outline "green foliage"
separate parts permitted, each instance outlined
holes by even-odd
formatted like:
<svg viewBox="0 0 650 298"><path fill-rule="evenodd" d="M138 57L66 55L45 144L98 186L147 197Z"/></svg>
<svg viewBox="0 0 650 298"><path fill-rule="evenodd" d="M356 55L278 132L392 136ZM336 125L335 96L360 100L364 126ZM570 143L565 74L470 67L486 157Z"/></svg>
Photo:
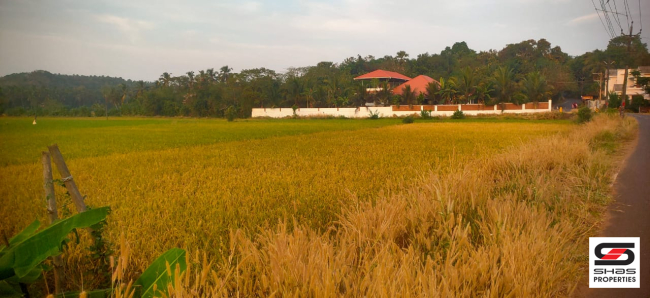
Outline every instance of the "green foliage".
<svg viewBox="0 0 650 298"><path fill-rule="evenodd" d="M527 74L520 82L520 86L524 101L525 102L535 102L535 103L548 100L552 93L551 91L552 87L548 85L548 84L544 76L540 72L536 71Z"/></svg>
<svg viewBox="0 0 650 298"><path fill-rule="evenodd" d="M180 272L184 272L187 267L185 257L186 251L178 248L174 248L169 250L156 259L142 274L134 284L142 288L142 297L146 298L153 297L159 297L162 293L167 294L167 285L173 281L175 277L175 271L177 267L180 268ZM167 271L168 266L172 272Z"/></svg>
<svg viewBox="0 0 650 298"><path fill-rule="evenodd" d="M422 110L420 114L421 118L425 119L429 119L433 118L431 116L431 111L426 110Z"/></svg>
<svg viewBox="0 0 650 298"><path fill-rule="evenodd" d="M629 106L629 109L635 112L638 112L640 107L642 107L650 105L648 101L641 95L633 95Z"/></svg>
<svg viewBox="0 0 650 298"><path fill-rule="evenodd" d="M427 84L426 91L427 97L430 103L433 104L438 104L438 103L440 99L438 92L440 89L439 83L435 82L429 82L431 83Z"/></svg>
<svg viewBox="0 0 650 298"><path fill-rule="evenodd" d="M375 120L380 118L379 111L380 110L376 110L374 113L370 108L369 111L369 119Z"/></svg>
<svg viewBox="0 0 650 298"><path fill-rule="evenodd" d="M46 259L49 257L57 255L61 252L61 244L72 230L93 226L97 224L105 219L110 209L107 207L102 207L77 214L69 218L61 220L53 224L39 232L34 232L40 223L36 222L29 226L22 232L13 238L9 247L0 247L0 280L4 280L12 277L22 278L26 276Z"/></svg>
<svg viewBox="0 0 650 298"><path fill-rule="evenodd" d="M456 95L458 92L456 88L456 79L453 77L451 77L447 80L441 77L440 80L440 84L438 94L441 98L443 103L448 104L456 102Z"/></svg>
<svg viewBox="0 0 650 298"><path fill-rule="evenodd" d="M465 117L464 113L462 111L458 110L456 111L455 111L451 117L453 119L464 119Z"/></svg>
<svg viewBox="0 0 650 298"><path fill-rule="evenodd" d="M577 114L578 116L578 122L580 123L584 123L588 122L592 119L593 115L591 109L585 106L584 106L579 109Z"/></svg>
<svg viewBox="0 0 650 298"><path fill-rule="evenodd" d="M234 121L234 120L236 116L236 111L234 107L232 106L231 106L227 108L225 113L226 115L227 121L230 122ZM295 109L294 111L294 116L295 114Z"/></svg>
<svg viewBox="0 0 650 298"><path fill-rule="evenodd" d="M474 98L476 97L476 90L478 83L478 79L475 70L468 66L462 69L459 76L456 78L457 83L457 87L461 102L466 103L473 103Z"/></svg>
<svg viewBox="0 0 650 298"><path fill-rule="evenodd" d="M412 89L410 85L406 85L402 90L402 101L406 103L407 105L412 106L414 103L416 99L415 91L413 90Z"/></svg>
<svg viewBox="0 0 650 298"><path fill-rule="evenodd" d="M517 92L517 87L514 76L514 70L510 68L501 66L495 71L493 75L493 80L495 91L495 95L493 103L505 103L514 102L515 96Z"/></svg>
<svg viewBox="0 0 650 298"><path fill-rule="evenodd" d="M608 107L611 108L619 108L622 102L621 98L617 93L613 92L610 92L608 96Z"/></svg>
<svg viewBox="0 0 650 298"><path fill-rule="evenodd" d="M401 100L402 98L398 95L394 95L393 94L391 103L399 108L400 106Z"/></svg>
<svg viewBox="0 0 650 298"><path fill-rule="evenodd" d="M296 110L297 112L298 106L296 105L294 105L290 108L292 108L294 118L295 117L297 117ZM230 119L229 121L231 121Z"/></svg>
<svg viewBox="0 0 650 298"><path fill-rule="evenodd" d="M414 122L414 117L412 115L408 115L410 116L407 116L402 119L402 123L407 124L409 124Z"/></svg>
<svg viewBox="0 0 650 298"><path fill-rule="evenodd" d="M505 102L544 101L549 97L556 100L562 97L576 97L583 94L597 95L599 86L591 74L605 71L604 61L610 61L609 68L621 68L625 65L650 65L650 53L638 37L633 39L631 56L626 53L626 38L617 37L611 40L605 51L598 50L575 57L568 56L559 46L553 46L545 39L524 41L507 45L500 50L493 50L477 53L464 42L457 42L438 53L424 53L413 57L404 51L382 57L350 57L339 63L323 61L314 66L291 68L283 74L264 68L245 69L236 74L228 65L221 68L187 72L176 77L166 71L155 82L132 81L119 78L57 75L42 71L10 75L0 78L0 112L7 115L72 116L86 117L89 113L79 108L86 107L96 116L104 116L106 111L95 108L96 103L103 106L107 103L110 116L135 115L164 116L226 117L227 107L234 106L240 119L249 117L253 107L359 107L366 101L397 105L429 102L434 103L482 102L496 104ZM441 79L440 86L436 82L426 88L426 98L422 95L411 96L408 92L402 102L393 96L389 82L376 80L367 85L352 79L357 76L377 69L382 69L399 72L412 77L422 74ZM637 84L649 89L648 80L633 73ZM378 93L366 93L366 87L381 87Z"/></svg>

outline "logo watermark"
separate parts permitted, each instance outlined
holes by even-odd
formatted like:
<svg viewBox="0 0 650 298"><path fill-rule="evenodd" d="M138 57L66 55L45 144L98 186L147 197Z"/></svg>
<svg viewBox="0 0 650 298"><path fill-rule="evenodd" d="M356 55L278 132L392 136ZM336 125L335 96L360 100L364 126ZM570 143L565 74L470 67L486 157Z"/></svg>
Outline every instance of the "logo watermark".
<svg viewBox="0 0 650 298"><path fill-rule="evenodd" d="M639 237L590 237L589 242L589 268L590 288L640 288L640 242Z"/></svg>

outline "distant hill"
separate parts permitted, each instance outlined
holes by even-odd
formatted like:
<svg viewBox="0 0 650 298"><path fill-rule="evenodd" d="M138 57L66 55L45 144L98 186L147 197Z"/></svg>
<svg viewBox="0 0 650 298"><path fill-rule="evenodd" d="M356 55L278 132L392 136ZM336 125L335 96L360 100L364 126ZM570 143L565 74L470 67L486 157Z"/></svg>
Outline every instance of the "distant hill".
<svg viewBox="0 0 650 298"><path fill-rule="evenodd" d="M82 86L88 89L95 89L99 90L105 85L132 84L133 81L120 78L104 76L95 76L73 75L55 74L42 70L37 70L29 73L16 73L0 77L0 87L9 86L32 86L54 88L73 88Z"/></svg>
<svg viewBox="0 0 650 298"><path fill-rule="evenodd" d="M57 105L69 108L75 108L84 106L88 107L94 104L103 104L104 100L101 91L104 86L116 86L120 84L124 84L128 87L134 86L137 82L115 77L55 74L42 70L38 70L28 73L16 73L0 77L0 109L5 108L18 108L27 109L35 107L45 107Z"/></svg>

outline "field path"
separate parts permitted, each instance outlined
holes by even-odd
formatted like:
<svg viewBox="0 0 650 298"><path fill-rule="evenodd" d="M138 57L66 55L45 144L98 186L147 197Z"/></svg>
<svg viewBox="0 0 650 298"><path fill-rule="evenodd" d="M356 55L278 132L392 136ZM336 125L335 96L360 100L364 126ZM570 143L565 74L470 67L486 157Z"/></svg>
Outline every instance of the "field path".
<svg viewBox="0 0 650 298"><path fill-rule="evenodd" d="M640 289L588 289L586 297L650 297L650 115L634 115L639 124L639 134L637 146L626 161L615 182L615 201L609 208L608 215L609 219L601 235L603 237L640 237L641 258L640 271Z"/></svg>

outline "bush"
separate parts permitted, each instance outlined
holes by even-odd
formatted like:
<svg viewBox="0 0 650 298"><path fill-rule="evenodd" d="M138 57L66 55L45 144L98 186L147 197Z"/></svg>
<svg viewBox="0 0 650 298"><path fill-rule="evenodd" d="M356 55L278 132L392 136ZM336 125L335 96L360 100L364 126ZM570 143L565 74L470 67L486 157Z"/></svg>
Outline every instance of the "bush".
<svg viewBox="0 0 650 298"><path fill-rule="evenodd" d="M464 119L465 117L464 113L462 111L458 110L450 117L453 119Z"/></svg>
<svg viewBox="0 0 650 298"><path fill-rule="evenodd" d="M593 115L591 109L587 107L583 107L578 110L578 122L581 123L589 122L592 119Z"/></svg>
<svg viewBox="0 0 650 298"><path fill-rule="evenodd" d="M379 112L377 109L373 114L373 112L371 109L369 112L369 119L375 120L380 118L379 116Z"/></svg>
<svg viewBox="0 0 650 298"><path fill-rule="evenodd" d="M20 107L15 107L6 110L6 115L11 116L23 116L28 114L28 113L24 108Z"/></svg>
<svg viewBox="0 0 650 298"><path fill-rule="evenodd" d="M402 122L406 124L413 123L414 121L414 117L411 115L408 116L404 118L403 118Z"/></svg>
<svg viewBox="0 0 650 298"><path fill-rule="evenodd" d="M431 111L423 110L421 112L421 118L425 119L429 119L433 118L431 116Z"/></svg>
<svg viewBox="0 0 650 298"><path fill-rule="evenodd" d="M638 112L640 107L646 106L648 105L648 101L644 99L643 95L633 95L631 101L630 105L627 107L635 113Z"/></svg>
<svg viewBox="0 0 650 298"><path fill-rule="evenodd" d="M225 116L226 116L228 122L233 122L236 116L236 110L233 106L229 106L226 110L225 112Z"/></svg>

